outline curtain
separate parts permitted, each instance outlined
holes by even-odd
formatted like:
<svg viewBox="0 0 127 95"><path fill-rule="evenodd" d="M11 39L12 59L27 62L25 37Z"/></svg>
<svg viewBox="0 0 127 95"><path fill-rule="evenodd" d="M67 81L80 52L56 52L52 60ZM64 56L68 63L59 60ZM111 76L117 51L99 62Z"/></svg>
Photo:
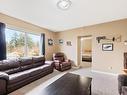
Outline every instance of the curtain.
<svg viewBox="0 0 127 95"><path fill-rule="evenodd" d="M41 55L45 55L45 34L43 33L41 34L40 43L40 51Z"/></svg>
<svg viewBox="0 0 127 95"><path fill-rule="evenodd" d="M2 60L6 59L6 47L5 34L5 24L0 22L0 60Z"/></svg>
<svg viewBox="0 0 127 95"><path fill-rule="evenodd" d="M124 53L124 69L127 69L127 53Z"/></svg>

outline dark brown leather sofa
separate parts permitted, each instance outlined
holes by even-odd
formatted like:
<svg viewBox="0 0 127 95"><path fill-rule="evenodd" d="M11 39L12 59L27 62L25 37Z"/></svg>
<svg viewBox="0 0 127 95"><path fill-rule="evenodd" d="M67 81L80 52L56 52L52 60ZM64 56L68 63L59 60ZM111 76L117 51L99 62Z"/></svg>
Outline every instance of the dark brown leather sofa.
<svg viewBox="0 0 127 95"><path fill-rule="evenodd" d="M29 58L22 58L18 59L6 60L0 61L0 95L5 95L23 86L27 84L44 76L53 72L53 62L47 63L45 62L45 58L43 57L33 57Z"/></svg>

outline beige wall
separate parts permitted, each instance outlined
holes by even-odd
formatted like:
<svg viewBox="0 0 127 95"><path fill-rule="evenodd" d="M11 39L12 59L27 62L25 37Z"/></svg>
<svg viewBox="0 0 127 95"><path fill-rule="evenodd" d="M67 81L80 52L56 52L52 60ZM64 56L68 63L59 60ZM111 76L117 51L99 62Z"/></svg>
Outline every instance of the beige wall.
<svg viewBox="0 0 127 95"><path fill-rule="evenodd" d="M127 40L127 19L116 21L108 23L101 24L85 27L80 28L66 31L62 32L55 33L46 29L39 27L29 23L23 21L15 18L13 18L3 14L0 14L0 21L6 23L9 28L19 29L23 31L27 31L35 33L45 33L46 37L46 57L47 59L51 59L54 52L61 51L66 53L67 57L74 61L75 65L77 65L79 64L80 54L79 56L80 51L79 50L80 46L79 39L81 36L87 36L92 35L92 58L93 60L92 65L92 69L106 72L116 73L121 72L121 71L123 68L123 52L127 51L127 46L124 45L124 40ZM104 41L100 43L97 43L96 38L97 37L102 35L103 36L112 37L121 35L121 42L114 42ZM62 45L58 45L48 46L47 38L58 39L62 39L64 40L64 44ZM102 50L102 43L109 43L107 42L115 44L114 45L114 50L109 52L103 51ZM66 45L66 41L72 41L72 46L68 46Z"/></svg>
<svg viewBox="0 0 127 95"><path fill-rule="evenodd" d="M56 33L53 32L48 30L35 25L31 24L15 18L5 15L0 13L0 22L6 23L7 27L9 28L16 29L22 31L27 31L32 32L37 34L44 33L45 33L46 43L45 41L46 45L46 58L47 60L51 60L52 56L53 53L56 52L57 49L55 48L58 47L54 45L52 46L48 46L48 42L47 41L50 37L52 39L56 38Z"/></svg>
<svg viewBox="0 0 127 95"><path fill-rule="evenodd" d="M64 40L64 42L68 41L72 41L72 46L68 46L64 43L63 45L59 46L59 50L63 52L67 55L67 57L74 61L75 64L78 65L78 58L80 58L79 52L79 48L78 48L80 44L78 38L80 38L80 36L85 36L92 35L92 58L93 60L92 65L92 69L95 70L106 72L114 73L118 73L122 71L123 67L123 52L127 51L127 46L124 45L124 40L127 40L127 19L123 19L125 20L121 20L108 23L100 24L86 27L70 30L62 32L59 32L58 35L59 38ZM121 35L121 42L104 41L100 43L97 42L96 37L100 36L102 36L100 35L109 37L109 38L114 36L117 37L120 35ZM114 49L113 51L105 52L107 51L102 51L102 43L109 43L107 42L115 44L114 45Z"/></svg>

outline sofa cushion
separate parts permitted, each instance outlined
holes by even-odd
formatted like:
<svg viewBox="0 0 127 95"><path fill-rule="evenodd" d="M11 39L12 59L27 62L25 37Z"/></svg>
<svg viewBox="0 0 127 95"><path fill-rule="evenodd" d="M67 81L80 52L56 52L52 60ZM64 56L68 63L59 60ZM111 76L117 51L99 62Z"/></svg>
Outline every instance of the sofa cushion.
<svg viewBox="0 0 127 95"><path fill-rule="evenodd" d="M6 70L20 67L20 63L18 59L13 59L11 60L4 60L0 61L0 71L2 71Z"/></svg>
<svg viewBox="0 0 127 95"><path fill-rule="evenodd" d="M32 57L28 57L24 58L20 58L21 67L22 71L30 69L34 67L33 64Z"/></svg>
<svg viewBox="0 0 127 95"><path fill-rule="evenodd" d="M32 57L33 61L33 63L44 62L45 61L45 57L41 57L37 56L36 57Z"/></svg>
<svg viewBox="0 0 127 95"><path fill-rule="evenodd" d="M58 53L54 53L53 56L54 57L64 57L64 53L60 52L56 52Z"/></svg>
<svg viewBox="0 0 127 95"><path fill-rule="evenodd" d="M25 71L21 72L20 72L13 74L9 75L9 84L12 84L23 80L30 77L29 74L29 72Z"/></svg>
<svg viewBox="0 0 127 95"><path fill-rule="evenodd" d="M7 73L7 74L11 74L21 71L20 63L18 59L13 59L9 60L6 60L0 61L0 71Z"/></svg>
<svg viewBox="0 0 127 95"><path fill-rule="evenodd" d="M11 74L16 73L21 71L21 70L20 66L19 68L15 68L3 71L4 72L8 74Z"/></svg>
<svg viewBox="0 0 127 95"><path fill-rule="evenodd" d="M37 68L33 68L29 70L26 71L28 71L30 76L34 76L42 72L42 69L39 67L35 67Z"/></svg>
<svg viewBox="0 0 127 95"><path fill-rule="evenodd" d="M40 70L41 68L43 72L47 70L49 70L53 68L52 66L48 65L42 65L41 67L40 65Z"/></svg>
<svg viewBox="0 0 127 95"><path fill-rule="evenodd" d="M53 56L53 60L65 61L63 60L65 60L64 57L64 53L60 52L56 53L54 53Z"/></svg>
<svg viewBox="0 0 127 95"><path fill-rule="evenodd" d="M63 67L64 66L68 66L72 64L69 62L62 62Z"/></svg>
<svg viewBox="0 0 127 95"><path fill-rule="evenodd" d="M34 67L37 67L45 64L45 58L43 57L33 57L33 63Z"/></svg>
<svg viewBox="0 0 127 95"><path fill-rule="evenodd" d="M33 66L36 67L43 65L45 65L41 62L37 62L39 63L34 63Z"/></svg>
<svg viewBox="0 0 127 95"><path fill-rule="evenodd" d="M21 70L24 71L32 68L35 67L31 64L32 65L21 66Z"/></svg>
<svg viewBox="0 0 127 95"><path fill-rule="evenodd" d="M27 70L26 71L27 73L28 71L30 76L34 76L49 69L51 69L51 66L47 65L43 65L41 66Z"/></svg>
<svg viewBox="0 0 127 95"><path fill-rule="evenodd" d="M58 61L62 62L64 61L64 57L55 57L54 60L60 60Z"/></svg>
<svg viewBox="0 0 127 95"><path fill-rule="evenodd" d="M31 65L33 62L32 61L32 57L22 57L24 58L20 58L21 66Z"/></svg>

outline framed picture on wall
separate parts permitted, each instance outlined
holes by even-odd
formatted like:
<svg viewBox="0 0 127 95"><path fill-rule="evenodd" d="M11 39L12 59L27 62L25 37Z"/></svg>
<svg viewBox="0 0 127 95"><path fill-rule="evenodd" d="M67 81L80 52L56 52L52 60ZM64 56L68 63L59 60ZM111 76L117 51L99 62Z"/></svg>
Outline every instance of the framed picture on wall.
<svg viewBox="0 0 127 95"><path fill-rule="evenodd" d="M52 39L48 39L48 45L53 45L53 40Z"/></svg>
<svg viewBox="0 0 127 95"><path fill-rule="evenodd" d="M113 51L113 44L111 43L105 43L103 44L102 45L102 50L105 51Z"/></svg>
<svg viewBox="0 0 127 95"><path fill-rule="evenodd" d="M63 39L59 39L59 44L62 45L63 43Z"/></svg>
<svg viewBox="0 0 127 95"><path fill-rule="evenodd" d="M72 45L71 41L68 41L66 42L67 46L72 46Z"/></svg>

